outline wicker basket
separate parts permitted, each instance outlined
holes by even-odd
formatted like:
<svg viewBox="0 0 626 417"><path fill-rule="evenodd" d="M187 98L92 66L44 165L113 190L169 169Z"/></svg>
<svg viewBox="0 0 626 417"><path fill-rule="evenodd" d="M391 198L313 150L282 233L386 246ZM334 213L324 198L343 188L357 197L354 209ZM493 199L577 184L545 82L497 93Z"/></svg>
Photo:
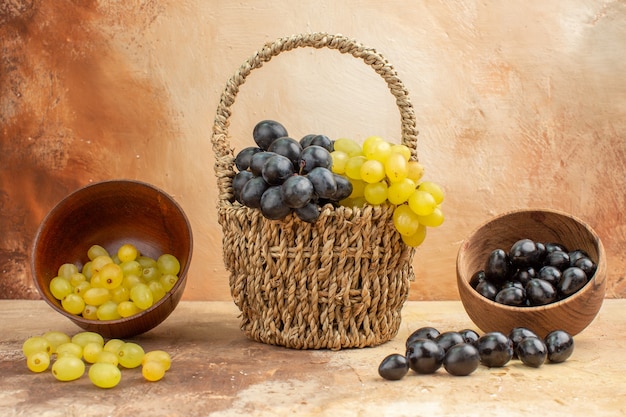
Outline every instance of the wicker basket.
<svg viewBox="0 0 626 417"><path fill-rule="evenodd" d="M228 132L230 109L241 86L251 72L281 53L302 47L329 48L361 59L375 70L386 82L397 103L401 115L402 143L408 146L416 160L417 134L414 111L405 88L391 65L376 51L341 35L314 33L282 38L267 44L244 63L227 83L217 110L213 128L212 143L216 159L215 170L219 192L218 219L223 231L224 264L230 273L229 283L232 296L241 313L241 328L248 337L259 342L299 349L334 349L375 346L390 340L397 334L401 320L401 309L408 296L410 282L414 279L412 264L414 249L404 244L392 223L393 208L388 206L367 206L362 209L326 206L315 224L307 223L290 214L284 220L274 221L265 219L259 210L245 207L234 201L232 183L234 175L234 150L229 146Z"/></svg>

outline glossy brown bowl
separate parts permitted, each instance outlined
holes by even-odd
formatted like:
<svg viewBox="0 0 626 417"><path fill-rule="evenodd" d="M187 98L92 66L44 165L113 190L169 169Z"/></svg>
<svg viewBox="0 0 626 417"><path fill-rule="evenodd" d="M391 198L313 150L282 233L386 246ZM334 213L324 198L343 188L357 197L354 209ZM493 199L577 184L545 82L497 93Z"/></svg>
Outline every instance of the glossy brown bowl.
<svg viewBox="0 0 626 417"><path fill-rule="evenodd" d="M499 331L507 334L513 327L526 327L543 337L552 330L561 329L573 335L578 334L594 320L602 304L605 295L606 277L606 256L602 243L594 231L580 219L568 214L551 210L519 210L497 216L476 229L462 244L458 252L457 261L457 282L460 298L467 313L473 322L484 332ZM569 250L581 249L587 252L597 266L595 274L583 288L566 299L548 305L531 307L515 307L496 303L483 296L470 286L469 281L474 273L484 268L488 255L495 249L500 248L507 251L518 239L528 238L536 241L561 243Z"/></svg>
<svg viewBox="0 0 626 417"><path fill-rule="evenodd" d="M183 210L171 196L153 186L139 181L123 180L111 180L88 185L70 194L55 206L43 220L36 234L31 259L31 268L34 282L40 294L52 308L85 330L96 332L107 338L126 338L141 334L155 327L168 317L178 304L184 291L187 273L192 255L193 240L191 226ZM168 253L177 257L181 266L178 281L166 296L149 308L133 316L109 321L91 320L66 312L50 292L49 283L57 275L59 267L65 263L73 263L80 269L88 261L87 252L91 245L100 244L112 254L124 243L133 243L142 254L157 259L161 254Z"/></svg>

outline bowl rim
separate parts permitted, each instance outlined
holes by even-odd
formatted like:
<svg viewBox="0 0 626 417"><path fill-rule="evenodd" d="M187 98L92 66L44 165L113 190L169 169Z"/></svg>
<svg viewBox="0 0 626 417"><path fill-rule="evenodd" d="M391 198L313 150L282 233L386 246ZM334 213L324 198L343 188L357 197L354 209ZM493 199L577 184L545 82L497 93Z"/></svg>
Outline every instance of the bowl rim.
<svg viewBox="0 0 626 417"><path fill-rule="evenodd" d="M186 279L193 253L193 231L188 217L180 204L168 193L153 184L140 180L120 178L118 179L110 179L89 183L79 187L61 198L42 219L35 233L32 245L30 260L31 278L41 298L45 300L54 310L78 324L81 323L86 326L103 326L126 325L131 321L143 318L170 300L180 289L186 285ZM179 278L173 287L157 302L147 309L133 315L112 320L94 320L86 319L80 315L71 314L46 296L36 276L36 269L35 265L37 249L40 237L50 218L57 214L73 197L90 189L110 185L112 184L132 184L151 189L171 202L183 219L189 234L189 252L183 266L178 274Z"/></svg>
<svg viewBox="0 0 626 417"><path fill-rule="evenodd" d="M478 232L493 222L515 215L532 212L541 212L553 214L570 219L583 226L586 231L593 237L598 249L598 264L602 259L603 271L606 267L606 254L601 239L592 227L578 217L564 211L547 208L528 208L524 209L516 209L503 212L492 217L473 229L461 243L457 252L456 263L457 285L461 301L466 299L462 296L461 285L468 294L476 295L476 297L471 297L494 307L496 307L512 313L535 312L545 311L558 308L563 305L568 304L580 297L584 296L585 290L591 288L592 284L596 284L599 268L589 280L585 286L575 293L568 297L552 303L538 306L512 306L496 302L478 294L474 288L469 284L469 277L462 277L460 264L464 249L469 240L475 236Z"/></svg>

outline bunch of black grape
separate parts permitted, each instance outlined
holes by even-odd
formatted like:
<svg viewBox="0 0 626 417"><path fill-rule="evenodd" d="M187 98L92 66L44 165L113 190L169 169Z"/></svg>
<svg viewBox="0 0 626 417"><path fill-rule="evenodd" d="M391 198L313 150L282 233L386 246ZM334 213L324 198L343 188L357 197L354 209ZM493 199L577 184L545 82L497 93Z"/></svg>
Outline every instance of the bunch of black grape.
<svg viewBox="0 0 626 417"><path fill-rule="evenodd" d="M332 159L333 141L324 135L310 134L299 140L289 137L284 125L272 120L265 120L258 123L253 129L253 138L257 146L245 148L238 153L235 159L235 165L238 171L233 180L234 198L242 204L248 207L260 209L264 217L273 220L280 220L293 212L303 221L313 223L318 219L322 206L329 203L335 204L352 194L352 186L347 178L332 172Z"/></svg>

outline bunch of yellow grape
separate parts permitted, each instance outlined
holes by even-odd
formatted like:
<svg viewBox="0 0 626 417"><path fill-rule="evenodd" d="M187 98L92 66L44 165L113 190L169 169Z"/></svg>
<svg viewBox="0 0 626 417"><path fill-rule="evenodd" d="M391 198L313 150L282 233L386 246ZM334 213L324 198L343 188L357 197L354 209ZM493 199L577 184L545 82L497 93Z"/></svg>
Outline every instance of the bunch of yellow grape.
<svg viewBox="0 0 626 417"><path fill-rule="evenodd" d="M427 227L437 227L443 223L444 217L441 207L445 194L439 185L430 181L421 181L425 169L420 163L411 159L411 151L406 145L392 144L377 136L372 136L365 139L362 146L352 139L342 138L334 141L334 150L331 154L333 160L332 171L348 178L353 188L352 194L340 202L341 205L352 207L362 207L367 203L373 205L390 204L394 205L393 223L406 245L417 247L425 240Z"/></svg>

